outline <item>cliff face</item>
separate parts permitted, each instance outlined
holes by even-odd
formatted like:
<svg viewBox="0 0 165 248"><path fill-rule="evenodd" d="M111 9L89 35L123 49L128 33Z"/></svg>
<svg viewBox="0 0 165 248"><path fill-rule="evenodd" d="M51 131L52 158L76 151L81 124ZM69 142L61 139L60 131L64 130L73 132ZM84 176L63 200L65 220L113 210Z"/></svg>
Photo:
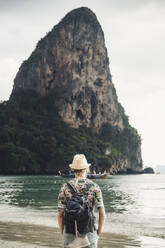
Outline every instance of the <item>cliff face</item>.
<svg viewBox="0 0 165 248"><path fill-rule="evenodd" d="M103 123L107 122L122 129L124 128L122 112L119 106L115 90L111 78L109 67L109 60L107 54L107 50L105 46L103 31L94 13L90 10L86 8L81 8L72 11L56 26L53 29L48 35L39 42L35 50L27 61L23 63L18 72L14 81L14 86L13 93L19 88L28 89L32 89L38 92L42 95L46 95L53 91L57 99L56 103L60 114L64 121L70 124L70 126L77 128L80 126L92 127L94 131L98 132Z"/></svg>
<svg viewBox="0 0 165 248"><path fill-rule="evenodd" d="M19 70L14 81L14 86L11 98L16 96L20 89L36 91L39 95L47 97L53 95L54 99L54 104L64 122L68 123L72 127L77 128L84 126L91 129L99 135L102 131L103 124L107 123L109 126L102 139L107 142L110 142L114 149L110 150L106 150L103 154L104 158L99 157L100 161L104 161L108 166L117 171L127 171L127 169L134 171L141 171L142 167L141 148L137 133L131 128L125 115L123 107L119 104L114 86L112 82L109 66L109 61L105 44L103 31L94 13L87 8L83 7L74 10L69 13L62 19L60 23L53 28L45 37L38 42L36 48L28 59L24 61ZM117 159L116 150L121 158ZM107 159L112 162L109 166ZM113 127L115 128L112 134ZM108 137L106 134L108 131Z"/></svg>

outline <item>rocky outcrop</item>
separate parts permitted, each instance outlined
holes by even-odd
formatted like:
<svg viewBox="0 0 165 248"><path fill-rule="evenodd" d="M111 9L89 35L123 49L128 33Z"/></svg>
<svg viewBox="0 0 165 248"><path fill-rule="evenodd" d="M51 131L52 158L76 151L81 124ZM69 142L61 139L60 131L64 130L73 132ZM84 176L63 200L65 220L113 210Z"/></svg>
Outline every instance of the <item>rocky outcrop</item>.
<svg viewBox="0 0 165 248"><path fill-rule="evenodd" d="M118 159L113 163L111 168L110 169L110 174L139 174L143 173L142 166L142 164L141 153L137 153L136 156L137 156L135 160L131 163L129 159ZM140 150L140 145L139 148Z"/></svg>
<svg viewBox="0 0 165 248"><path fill-rule="evenodd" d="M28 59L21 66L15 78L11 99L15 97L20 89L27 90L32 90L38 93L42 96L52 96L54 100L53 104L64 121L72 127L77 128L84 126L98 134L100 133L104 123L107 123L116 128L116 135L122 139L122 144L128 148L122 150L120 143L113 141L115 148L122 158L117 159L109 144L103 154L113 161L113 164L107 165L118 172L131 170L134 171L141 171L142 167L141 148L135 130L132 131L127 118L121 105L119 104L109 68L109 61L105 44L103 31L94 13L88 8L83 7L74 10L69 13L42 39L38 43L36 48ZM107 141L111 143L111 140Z"/></svg>
<svg viewBox="0 0 165 248"><path fill-rule="evenodd" d="M72 11L64 17L64 19L49 33L39 42L35 50L27 61L24 61L19 70L14 81L13 95L19 88L28 89L32 89L43 95L49 94L53 91L56 98L55 103L63 120L68 123L73 127L77 128L80 126L92 127L94 131L98 132L103 123L107 122L122 129L124 128L122 111L118 103L114 86L112 82L109 66L109 61L105 44L103 31L94 13L87 8L83 7Z"/></svg>
<svg viewBox="0 0 165 248"><path fill-rule="evenodd" d="M151 167L146 167L145 169L144 167L143 173L148 174L154 174L155 173L153 168Z"/></svg>

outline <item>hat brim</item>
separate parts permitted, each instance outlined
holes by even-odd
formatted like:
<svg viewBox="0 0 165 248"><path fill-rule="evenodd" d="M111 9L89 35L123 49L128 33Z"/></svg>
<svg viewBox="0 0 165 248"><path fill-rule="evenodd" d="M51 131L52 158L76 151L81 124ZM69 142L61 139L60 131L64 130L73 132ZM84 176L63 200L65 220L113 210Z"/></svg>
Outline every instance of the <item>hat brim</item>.
<svg viewBox="0 0 165 248"><path fill-rule="evenodd" d="M87 164L82 167L82 166L78 168L79 167L74 167L74 165L73 164L69 164L69 167L73 170L79 170L88 169L91 164Z"/></svg>

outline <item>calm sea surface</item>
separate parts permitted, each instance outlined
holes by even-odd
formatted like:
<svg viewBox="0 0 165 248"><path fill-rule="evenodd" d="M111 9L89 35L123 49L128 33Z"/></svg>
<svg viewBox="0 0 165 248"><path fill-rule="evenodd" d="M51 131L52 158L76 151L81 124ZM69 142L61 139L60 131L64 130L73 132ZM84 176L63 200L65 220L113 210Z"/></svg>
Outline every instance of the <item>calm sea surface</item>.
<svg viewBox="0 0 165 248"><path fill-rule="evenodd" d="M156 175L137 175L113 176L108 179L98 179L94 181L99 184L102 190L107 217L104 231L114 233L134 235L149 237L161 238L165 239L165 174ZM21 222L29 224L39 224L47 226L57 226L57 220L56 216L57 212L57 199L60 187L68 180L60 177L43 175L44 176L0 176L0 222Z"/></svg>

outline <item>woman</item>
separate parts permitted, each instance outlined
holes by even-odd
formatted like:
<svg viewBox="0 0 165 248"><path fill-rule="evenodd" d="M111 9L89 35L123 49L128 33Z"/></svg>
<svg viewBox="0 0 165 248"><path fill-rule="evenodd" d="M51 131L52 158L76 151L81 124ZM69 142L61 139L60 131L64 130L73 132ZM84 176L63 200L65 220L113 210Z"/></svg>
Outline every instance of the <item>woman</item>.
<svg viewBox="0 0 165 248"><path fill-rule="evenodd" d="M81 193L85 191L85 192L89 205L92 209L95 207L97 208L99 212L98 226L97 230L94 224L92 231L88 232L86 237L80 235L80 236L77 240L75 235L71 233L66 233L65 228L63 216L64 216L64 212L66 208L67 201L73 196L68 186L69 185L65 183L62 187L58 199L58 222L63 241L63 247L74 248L72 247L78 248L82 247L97 248L98 239L102 231L103 226L105 218L104 203L103 205L102 193L98 185L92 181L86 178L88 173L90 164L88 164L84 154L78 154L74 156L72 164L69 165L71 169L75 174L75 178L69 181L69 183L77 192Z"/></svg>

